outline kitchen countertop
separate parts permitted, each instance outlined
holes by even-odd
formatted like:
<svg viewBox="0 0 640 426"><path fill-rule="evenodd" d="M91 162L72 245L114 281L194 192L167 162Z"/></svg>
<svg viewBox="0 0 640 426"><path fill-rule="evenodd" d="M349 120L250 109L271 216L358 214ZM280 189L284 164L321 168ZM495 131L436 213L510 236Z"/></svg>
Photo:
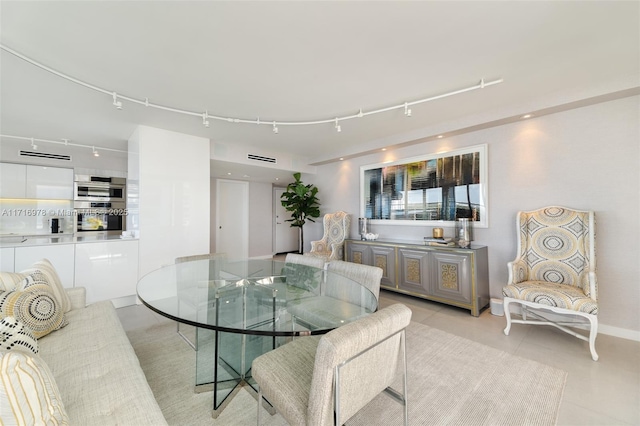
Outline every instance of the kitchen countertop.
<svg viewBox="0 0 640 426"><path fill-rule="evenodd" d="M130 237L122 239L120 235L85 235L63 234L27 235L10 234L0 235L0 248L8 248L62 244L92 243L118 240L123 241L134 241L138 239Z"/></svg>

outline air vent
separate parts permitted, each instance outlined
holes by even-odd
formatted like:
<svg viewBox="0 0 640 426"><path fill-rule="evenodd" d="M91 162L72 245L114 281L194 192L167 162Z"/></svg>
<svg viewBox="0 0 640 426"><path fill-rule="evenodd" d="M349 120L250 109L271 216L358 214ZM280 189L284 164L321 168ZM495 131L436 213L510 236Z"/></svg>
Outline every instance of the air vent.
<svg viewBox="0 0 640 426"><path fill-rule="evenodd" d="M251 160L266 162L275 164L277 162L276 158L267 157L251 154L247 154L247 158Z"/></svg>
<svg viewBox="0 0 640 426"><path fill-rule="evenodd" d="M71 156L67 155L54 154L50 153L39 152L31 151L25 151L21 150L19 153L20 156L32 157L41 158L52 159L56 160L71 161Z"/></svg>

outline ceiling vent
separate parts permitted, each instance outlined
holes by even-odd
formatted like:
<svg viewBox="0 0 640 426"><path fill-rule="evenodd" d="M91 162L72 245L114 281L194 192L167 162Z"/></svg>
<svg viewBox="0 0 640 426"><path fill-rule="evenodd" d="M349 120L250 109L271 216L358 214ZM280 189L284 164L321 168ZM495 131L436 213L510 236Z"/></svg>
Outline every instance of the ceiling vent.
<svg viewBox="0 0 640 426"><path fill-rule="evenodd" d="M260 161L275 164L277 163L277 159L275 158L268 157L251 154L247 154L247 158L250 160Z"/></svg>
<svg viewBox="0 0 640 426"><path fill-rule="evenodd" d="M67 155L64 155L48 153L32 151L28 151L20 150L19 154L20 156L31 157L41 158L52 159L56 160L71 161L71 156Z"/></svg>

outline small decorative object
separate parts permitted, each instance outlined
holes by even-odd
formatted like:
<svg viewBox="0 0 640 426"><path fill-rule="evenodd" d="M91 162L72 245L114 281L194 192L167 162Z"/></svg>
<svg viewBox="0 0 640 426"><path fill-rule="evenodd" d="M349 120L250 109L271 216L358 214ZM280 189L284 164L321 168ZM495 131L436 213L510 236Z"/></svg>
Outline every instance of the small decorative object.
<svg viewBox="0 0 640 426"><path fill-rule="evenodd" d="M443 233L444 235L443 228L433 228L433 230L432 232L433 238L443 238Z"/></svg>
<svg viewBox="0 0 640 426"><path fill-rule="evenodd" d="M456 236L458 243L459 247L465 248L469 247L472 240L471 229L471 222L469 218L459 218L456 222Z"/></svg>
<svg viewBox="0 0 640 426"><path fill-rule="evenodd" d="M366 234L368 234L368 219L366 218L360 218L358 219L359 227L359 233L361 237L361 240L366 240Z"/></svg>
<svg viewBox="0 0 640 426"><path fill-rule="evenodd" d="M372 240L377 240L377 239L379 236L379 234L370 233L366 233L364 236L364 239L367 240L374 241Z"/></svg>

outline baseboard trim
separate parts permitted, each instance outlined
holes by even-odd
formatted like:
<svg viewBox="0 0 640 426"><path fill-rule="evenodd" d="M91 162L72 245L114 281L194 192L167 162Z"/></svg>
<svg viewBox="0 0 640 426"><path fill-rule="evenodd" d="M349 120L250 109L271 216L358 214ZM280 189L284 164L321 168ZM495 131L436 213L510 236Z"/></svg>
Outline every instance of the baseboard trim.
<svg viewBox="0 0 640 426"><path fill-rule="evenodd" d="M621 338L629 340L636 341L640 342L640 331L625 329L617 327L600 324L598 327L599 334L603 334Z"/></svg>

